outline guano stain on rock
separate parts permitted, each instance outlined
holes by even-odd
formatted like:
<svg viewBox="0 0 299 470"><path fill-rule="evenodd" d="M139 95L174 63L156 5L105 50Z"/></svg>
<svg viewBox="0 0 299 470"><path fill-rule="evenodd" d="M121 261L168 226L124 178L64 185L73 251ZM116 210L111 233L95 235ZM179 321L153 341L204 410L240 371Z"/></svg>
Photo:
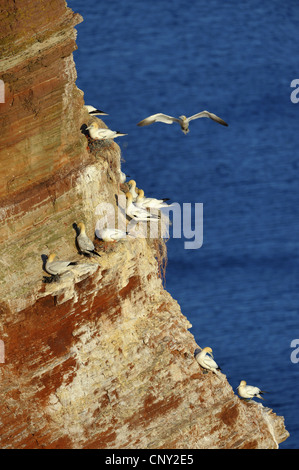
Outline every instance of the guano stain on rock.
<svg viewBox="0 0 299 470"><path fill-rule="evenodd" d="M239 410L237 405L232 405L234 406L228 405L226 406L224 406L220 414L219 413L219 417L223 422L225 424L228 426L232 426L235 424L239 414Z"/></svg>

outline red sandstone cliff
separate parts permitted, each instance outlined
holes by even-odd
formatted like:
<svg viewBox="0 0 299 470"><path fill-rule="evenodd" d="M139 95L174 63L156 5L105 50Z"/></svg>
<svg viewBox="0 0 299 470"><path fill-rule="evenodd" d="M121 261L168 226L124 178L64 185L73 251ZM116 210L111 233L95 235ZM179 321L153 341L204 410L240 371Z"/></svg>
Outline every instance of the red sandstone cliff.
<svg viewBox="0 0 299 470"><path fill-rule="evenodd" d="M0 31L3 53L0 78L5 82L5 103L0 105L0 157L1 161L0 188L0 265L0 339L5 343L5 362L0 364L0 448L276 448L288 435L281 418L260 404L242 402L234 393L225 376L220 379L211 373L204 374L192 356L197 343L187 329L191 326L176 301L165 291L160 277L159 252L164 249L163 241L154 244L145 238L122 242L104 252L99 260L82 258L75 249L73 223L83 220L91 237L95 226L95 208L101 202L115 203L119 188L120 147L111 140L90 151L80 127L90 119L84 108L83 93L75 86L76 74L72 53L75 48L75 25L83 19L71 11L63 0L22 0L2 1ZM78 265L58 283L44 284L41 255L55 251L61 259L79 261Z"/></svg>

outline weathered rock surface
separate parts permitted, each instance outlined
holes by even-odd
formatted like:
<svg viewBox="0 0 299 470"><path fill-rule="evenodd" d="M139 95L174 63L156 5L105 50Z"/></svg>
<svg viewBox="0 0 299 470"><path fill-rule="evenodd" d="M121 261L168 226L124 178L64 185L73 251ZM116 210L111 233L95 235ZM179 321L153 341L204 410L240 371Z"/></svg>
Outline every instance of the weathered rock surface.
<svg viewBox="0 0 299 470"><path fill-rule="evenodd" d="M188 330L191 325L181 312L179 305L164 288L161 276L165 246L163 240L128 239L106 249L101 243L95 242L102 258L83 258L76 251L73 224L83 221L91 238L97 219L96 209L99 203L108 202L116 207L117 199L122 193L119 187L120 147L111 140L94 146L79 129L91 119L84 109L83 93L75 86L76 74L72 53L76 46L74 26L82 19L68 8L63 0L1 2L0 35L4 45L1 79L5 82L5 104L0 104L0 157L2 170L0 176L0 283L0 338L5 343L5 362L0 364L0 448L275 448L288 436L282 418L260 404L242 402L234 393L224 375L204 374L192 356L197 344ZM70 259L79 263L58 282L43 284L42 256L55 251L60 259Z"/></svg>

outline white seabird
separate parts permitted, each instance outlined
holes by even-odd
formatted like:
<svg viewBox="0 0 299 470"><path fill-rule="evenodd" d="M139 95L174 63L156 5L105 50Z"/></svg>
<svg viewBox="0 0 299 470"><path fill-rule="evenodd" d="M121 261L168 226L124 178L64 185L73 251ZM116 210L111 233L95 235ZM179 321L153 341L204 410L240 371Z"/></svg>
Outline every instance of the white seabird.
<svg viewBox="0 0 299 470"><path fill-rule="evenodd" d="M124 184L126 182L127 176L124 172L120 170L120 184Z"/></svg>
<svg viewBox="0 0 299 470"><path fill-rule="evenodd" d="M124 231L119 229L111 228L104 228L100 230L99 230L97 234L96 233L97 237L106 242L113 242L118 241L122 239L125 239L128 234Z"/></svg>
<svg viewBox="0 0 299 470"><path fill-rule="evenodd" d="M80 222L77 226L80 230L80 232L76 239L77 241L78 247L81 253L90 256L94 254L100 257L101 255L95 251L95 247L93 242L92 241L86 234L85 227L84 223Z"/></svg>
<svg viewBox="0 0 299 470"><path fill-rule="evenodd" d="M255 386L247 385L247 382L244 380L242 380L237 388L239 393L240 397L251 400L252 398L256 397L261 399L265 399L260 395L267 392L261 390L257 387Z"/></svg>
<svg viewBox="0 0 299 470"><path fill-rule="evenodd" d="M212 350L210 347L206 347L202 349L196 348L194 352L194 356L196 360L204 369L213 371L217 376L219 371L221 370L217 363L215 362L213 358Z"/></svg>
<svg viewBox="0 0 299 470"><path fill-rule="evenodd" d="M105 128L99 128L99 124L97 122L93 122L85 129L89 131L89 134L91 138L96 140L113 139L117 137L124 136L128 134L124 134L117 131L113 131L109 129Z"/></svg>
<svg viewBox="0 0 299 470"><path fill-rule="evenodd" d="M90 105L85 105L85 107L90 115L92 116L103 115L108 115L108 114Z"/></svg>
<svg viewBox="0 0 299 470"><path fill-rule="evenodd" d="M138 191L138 195L136 199L135 203L137 207L148 208L152 208L159 209L165 207L169 207L172 205L165 202L169 199L162 199L148 198L144 196L144 190L140 189Z"/></svg>
<svg viewBox="0 0 299 470"><path fill-rule="evenodd" d="M189 132L189 122L192 120L204 117L207 117L225 126L229 126L226 122L214 114L205 110L190 117L182 115L177 118L162 113L158 113L150 116L141 121L136 125L140 126L144 126L149 125L155 122L162 122L167 124L171 124L175 122L179 123L182 131L186 134Z"/></svg>
<svg viewBox="0 0 299 470"><path fill-rule="evenodd" d="M130 218L135 220L138 221L148 221L153 220L158 221L161 217L156 215L150 214L146 209L139 207L136 206L133 202L133 197L131 193L127 191L126 196L127 202L126 209L126 213Z"/></svg>
<svg viewBox="0 0 299 470"><path fill-rule="evenodd" d="M136 186L136 181L132 179L128 182L129 190L129 191L132 195L133 201L135 202L138 196L138 188Z"/></svg>
<svg viewBox="0 0 299 470"><path fill-rule="evenodd" d="M58 260L54 261L56 255L55 253L51 253L48 257L45 266L45 270L54 277L59 276L68 271L70 266L73 266L78 264L78 262L64 261L60 261Z"/></svg>

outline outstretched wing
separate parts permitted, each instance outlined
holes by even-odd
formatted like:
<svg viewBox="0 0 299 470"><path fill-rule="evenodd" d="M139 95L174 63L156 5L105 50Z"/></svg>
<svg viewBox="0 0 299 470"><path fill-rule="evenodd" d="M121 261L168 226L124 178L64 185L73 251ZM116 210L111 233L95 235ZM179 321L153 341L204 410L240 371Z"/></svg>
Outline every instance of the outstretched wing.
<svg viewBox="0 0 299 470"><path fill-rule="evenodd" d="M85 105L85 107L90 115L108 115L108 114L102 111L97 109L94 107L90 105Z"/></svg>
<svg viewBox="0 0 299 470"><path fill-rule="evenodd" d="M162 113L158 113L148 117L141 121L136 125L141 126L149 125L155 122L162 122L167 124L171 124L174 122L179 122L179 119L173 117Z"/></svg>
<svg viewBox="0 0 299 470"><path fill-rule="evenodd" d="M225 126L229 126L228 125L225 121L214 114L205 110L192 116L188 118L188 122L195 119L205 117L207 117Z"/></svg>

